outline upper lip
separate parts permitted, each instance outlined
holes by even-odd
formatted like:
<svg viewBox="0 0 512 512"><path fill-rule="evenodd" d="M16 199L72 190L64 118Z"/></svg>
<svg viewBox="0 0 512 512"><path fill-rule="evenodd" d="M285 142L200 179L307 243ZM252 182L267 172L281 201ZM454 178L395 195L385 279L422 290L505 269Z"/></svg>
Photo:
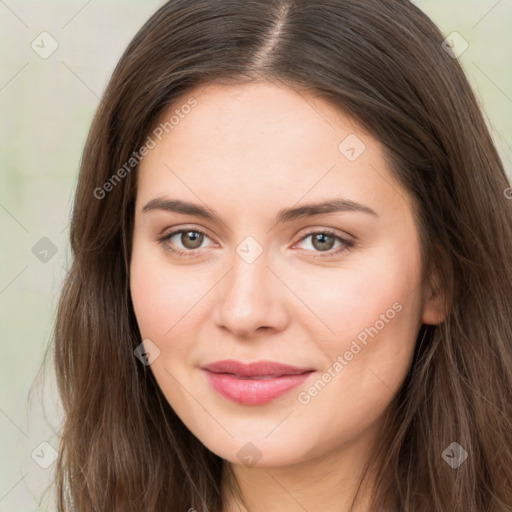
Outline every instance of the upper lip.
<svg viewBox="0 0 512 512"><path fill-rule="evenodd" d="M215 373L224 373L231 374L242 377L251 377L268 376L277 377L285 375L295 375L313 371L311 368L302 368L290 365L283 364L270 361L259 361L251 363L244 363L234 360L222 360L203 366L202 369Z"/></svg>

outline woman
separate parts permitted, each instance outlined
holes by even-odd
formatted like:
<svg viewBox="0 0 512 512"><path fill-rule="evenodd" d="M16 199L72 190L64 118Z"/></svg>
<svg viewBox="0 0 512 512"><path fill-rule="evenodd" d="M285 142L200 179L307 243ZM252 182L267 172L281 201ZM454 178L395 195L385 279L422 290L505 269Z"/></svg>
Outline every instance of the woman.
<svg viewBox="0 0 512 512"><path fill-rule="evenodd" d="M89 133L76 192L71 229L74 260L60 298L55 335L56 368L65 414L57 471L59 511L198 510L215 512L292 510L505 512L512 510L512 306L512 204L508 198L509 183L468 82L439 30L417 7L403 0L228 1L172 0L159 9L133 39L115 69Z"/></svg>

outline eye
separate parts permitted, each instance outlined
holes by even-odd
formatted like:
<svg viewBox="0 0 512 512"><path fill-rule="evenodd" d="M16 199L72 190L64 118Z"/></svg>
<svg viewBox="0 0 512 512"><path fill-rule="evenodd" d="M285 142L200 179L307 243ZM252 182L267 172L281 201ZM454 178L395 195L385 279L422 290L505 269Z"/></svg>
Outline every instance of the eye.
<svg viewBox="0 0 512 512"><path fill-rule="evenodd" d="M323 257L336 255L355 246L355 242L337 235L334 231L327 229L323 229L318 231L311 231L301 238L300 243L310 238L312 239L309 245L313 251L326 254L318 254L313 257ZM338 248L333 249L337 241L339 243Z"/></svg>
<svg viewBox="0 0 512 512"><path fill-rule="evenodd" d="M194 227L173 230L157 240L167 251L183 256L190 256L194 255L195 250L200 249L205 239L209 239L208 235L203 231ZM327 229L312 231L306 234L300 239L299 243L311 238L310 247L309 251L318 252L314 257L326 257L336 255L355 246L355 242L337 235L334 231ZM338 247L334 250L337 241L339 243Z"/></svg>
<svg viewBox="0 0 512 512"><path fill-rule="evenodd" d="M182 229L172 231L157 240L167 250L173 253L186 256L193 255L195 249L200 249L205 238L209 238L205 232L196 228L180 228ZM172 240L176 237L175 241Z"/></svg>

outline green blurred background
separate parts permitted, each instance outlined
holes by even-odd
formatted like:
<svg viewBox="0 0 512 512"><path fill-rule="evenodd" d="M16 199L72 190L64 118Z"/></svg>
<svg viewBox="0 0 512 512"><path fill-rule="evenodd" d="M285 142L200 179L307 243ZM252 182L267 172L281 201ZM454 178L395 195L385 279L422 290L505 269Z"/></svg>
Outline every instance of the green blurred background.
<svg viewBox="0 0 512 512"><path fill-rule="evenodd" d="M0 31L2 38L0 78L0 233L3 249L0 254L0 337L3 357L0 361L1 384L0 389L0 512L55 511L51 488L45 493L53 478L54 452L58 447L59 407L50 360L43 373L36 375L50 341L59 291L69 263L68 224L81 153L91 120L107 81L124 48L145 20L164 2L153 0L136 2L132 0L78 0L56 1L0 0ZM486 114L494 138L510 175L512 159L512 76L511 69L512 41L512 0L416 0L416 4L431 16L446 35L456 32L470 45L459 58L465 69ZM455 49L463 49L460 39Z"/></svg>

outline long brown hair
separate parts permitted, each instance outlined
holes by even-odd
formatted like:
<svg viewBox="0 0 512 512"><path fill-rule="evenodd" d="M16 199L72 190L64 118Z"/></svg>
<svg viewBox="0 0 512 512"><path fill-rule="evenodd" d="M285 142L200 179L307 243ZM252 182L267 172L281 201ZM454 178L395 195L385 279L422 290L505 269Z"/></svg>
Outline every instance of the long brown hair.
<svg viewBox="0 0 512 512"><path fill-rule="evenodd" d="M56 477L59 511L160 512L172 510L222 512L221 483L230 476L222 459L207 449L187 428L166 401L150 370L133 355L141 340L130 297L129 270L136 189L137 162L133 160L168 107L186 103L190 88L215 82L232 84L263 80L274 81L300 91L308 90L349 114L385 146L396 179L410 191L417 204L415 213L421 239L425 276L449 304L449 315L440 325L422 325L409 373L395 399L379 455L372 463L377 478L371 511L447 512L511 512L512 508L512 203L505 192L510 185L475 98L458 60L441 46L445 37L426 15L407 0L171 0L160 8L142 27L127 48L114 71L95 116L85 146L73 208L70 237L73 259L59 302L55 330L55 365L64 414ZM443 454L455 441L469 456L457 469L443 460Z"/></svg>

